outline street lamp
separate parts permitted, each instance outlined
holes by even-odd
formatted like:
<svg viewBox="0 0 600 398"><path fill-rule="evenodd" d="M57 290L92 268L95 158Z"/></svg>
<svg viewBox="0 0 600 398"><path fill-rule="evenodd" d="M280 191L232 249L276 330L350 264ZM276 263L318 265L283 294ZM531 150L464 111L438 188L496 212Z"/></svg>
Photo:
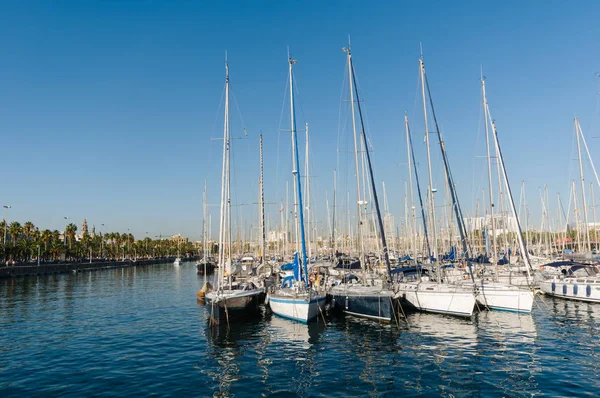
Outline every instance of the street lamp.
<svg viewBox="0 0 600 398"><path fill-rule="evenodd" d="M63 236L64 234L64 244L66 247L66 226L65 228ZM69 220L69 217L65 216L64 217L65 220Z"/></svg>
<svg viewBox="0 0 600 398"><path fill-rule="evenodd" d="M7 227L7 210L11 208L11 206L9 205L4 205L3 208L5 209L4 212L4 221L5 225L4 232L4 243L3 241L4 246L6 245Z"/></svg>
<svg viewBox="0 0 600 398"><path fill-rule="evenodd" d="M101 225L101 255L100 253L101 261L104 257L103 245L104 237L104 229L105 225L103 222Z"/></svg>
<svg viewBox="0 0 600 398"><path fill-rule="evenodd" d="M6 252L6 246L7 226L7 210L11 208L11 206L9 205L5 205L3 206L4 210L4 225L5 223L4 234L3 246L4 252L4 262L6 262L6 257L7 259Z"/></svg>

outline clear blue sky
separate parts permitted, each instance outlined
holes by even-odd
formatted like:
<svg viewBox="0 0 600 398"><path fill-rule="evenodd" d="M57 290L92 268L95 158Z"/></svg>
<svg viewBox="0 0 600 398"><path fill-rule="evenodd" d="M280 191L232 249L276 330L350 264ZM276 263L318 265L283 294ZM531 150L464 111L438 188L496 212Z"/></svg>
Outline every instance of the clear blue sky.
<svg viewBox="0 0 600 398"><path fill-rule="evenodd" d="M137 236L181 233L198 239L201 232L203 182L208 179L210 204L219 204L221 143L210 138L222 136L222 111L219 107L224 81L224 54L227 49L236 104L232 105L233 136L241 136L245 126L250 138L234 142L234 203L249 204L257 201L258 132L264 132L266 201L278 202L285 197L285 180L290 179L289 134L278 131L288 128L287 107L282 111L287 75L287 45L297 60L298 124L310 123L314 207L323 222L325 188L331 197L333 168L351 168L343 151L337 166L337 149L344 150L348 129L344 129L344 105L345 54L341 51L350 33L356 70L368 120L378 182L386 181L391 210L399 217L403 211L403 187L406 176L403 113L407 110L416 133L423 130L417 95L419 42L423 43L426 65L435 102L465 212L472 212L474 199L485 184L483 153L479 76L481 65L487 78L488 98L500 132L510 177L518 196L520 181L525 180L533 220L539 220L538 187L548 184L552 208L559 190L566 199L571 178L577 178L573 149L573 116L579 116L593 155L600 153L598 103L600 60L600 5L597 1L565 2L551 1L513 2L311 2L91 1L13 1L3 5L0 31L0 135L2 139L0 201L11 206L9 220L30 221L43 228L63 229L65 215L80 226L82 219L111 231L132 232ZM341 169L339 190L354 189L352 173ZM256 206L240 206L248 224L256 225ZM437 181L443 186L438 150L434 149ZM278 216L277 206L270 206L272 224ZM217 208L212 208L214 231L217 224ZM414 139L423 155L421 138Z"/></svg>

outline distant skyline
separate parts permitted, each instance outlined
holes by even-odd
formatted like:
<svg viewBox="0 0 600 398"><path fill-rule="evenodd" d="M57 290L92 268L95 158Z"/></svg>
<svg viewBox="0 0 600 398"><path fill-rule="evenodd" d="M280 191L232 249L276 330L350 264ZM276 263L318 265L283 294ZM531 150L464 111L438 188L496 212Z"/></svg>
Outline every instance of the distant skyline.
<svg viewBox="0 0 600 398"><path fill-rule="evenodd" d="M522 180L525 184L532 225L539 224L541 208L538 190L547 185L551 212L556 215L556 195L559 191L566 208L572 178L580 186L572 119L578 116L594 161L600 152L600 69L598 1L580 1L576 5L555 1L486 3L476 2L377 2L373 4L340 2L258 2L128 1L10 2L4 5L0 37L0 125L1 149L0 204L13 206L6 212L10 221L31 221L41 228L64 230L65 216L79 227L85 217L89 226L105 224L105 231L131 232L138 238L180 234L199 240L202 229L202 191L206 179L214 237L218 227L222 141L223 109L224 61L227 50L232 90L232 136L248 138L233 141L232 190L235 223L258 226L258 135L264 133L265 197L271 226L279 220L279 203L285 199L285 181L290 181L290 203L293 195L290 156L289 122L286 93L288 45L296 64L298 130L309 123L312 206L314 217L326 228L325 189L332 204L333 170L338 172L338 211L346 211L345 191L355 192L350 151L345 54L341 50L351 36L352 50L372 147L379 193L385 180L389 208L398 222L404 215L404 181L408 178L403 117L408 112L422 177L426 178L421 100L418 88L418 60L422 46L432 93L464 213L472 214L487 182L479 75L483 69L492 115L496 121L515 198L518 202ZM438 147L433 145L434 179L440 193L445 188ZM586 184L596 183L591 169L585 160ZM303 150L304 133L298 135Z"/></svg>

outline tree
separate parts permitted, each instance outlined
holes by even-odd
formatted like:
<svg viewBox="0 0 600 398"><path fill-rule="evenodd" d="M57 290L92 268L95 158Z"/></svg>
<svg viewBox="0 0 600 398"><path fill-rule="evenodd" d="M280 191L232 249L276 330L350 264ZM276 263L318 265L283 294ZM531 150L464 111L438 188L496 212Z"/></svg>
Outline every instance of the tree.
<svg viewBox="0 0 600 398"><path fill-rule="evenodd" d="M66 226L65 231L65 235L69 242L69 247L71 247L76 235L77 227L75 224L71 223Z"/></svg>
<svg viewBox="0 0 600 398"><path fill-rule="evenodd" d="M27 240L30 240L33 236L35 231L35 227L33 223L29 221L24 223L22 231L23 231L23 234Z"/></svg>
<svg viewBox="0 0 600 398"><path fill-rule="evenodd" d="M10 235L13 247L15 246L22 232L22 227L20 223L15 221L10 224L8 228L8 231Z"/></svg>
<svg viewBox="0 0 600 398"><path fill-rule="evenodd" d="M48 248L48 244L51 242L52 238L52 233L50 230L46 229L41 232L41 240L44 244L44 250L47 250Z"/></svg>

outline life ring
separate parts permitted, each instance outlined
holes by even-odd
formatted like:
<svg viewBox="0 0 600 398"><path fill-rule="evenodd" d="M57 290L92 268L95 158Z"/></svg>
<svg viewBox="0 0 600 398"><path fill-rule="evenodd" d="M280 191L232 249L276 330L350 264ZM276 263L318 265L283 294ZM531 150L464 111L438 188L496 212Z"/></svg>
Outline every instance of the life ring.
<svg viewBox="0 0 600 398"><path fill-rule="evenodd" d="M314 274L310 274L309 277L309 283L312 285L315 281L315 276Z"/></svg>

